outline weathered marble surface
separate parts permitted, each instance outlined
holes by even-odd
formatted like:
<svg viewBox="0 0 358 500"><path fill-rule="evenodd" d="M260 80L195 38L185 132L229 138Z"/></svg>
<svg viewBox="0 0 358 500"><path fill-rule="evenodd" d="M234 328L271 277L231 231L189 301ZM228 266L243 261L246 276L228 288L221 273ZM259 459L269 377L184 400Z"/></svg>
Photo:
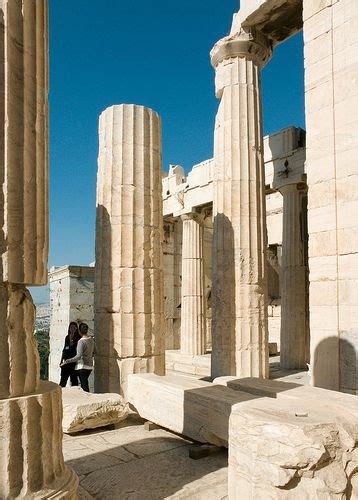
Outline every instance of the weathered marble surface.
<svg viewBox="0 0 358 500"><path fill-rule="evenodd" d="M96 428L118 423L127 417L129 410L128 404L125 403L120 395L111 393L99 394L94 394L85 392L79 387L71 387L62 389L63 413L63 431L68 434L79 432L88 429Z"/></svg>
<svg viewBox="0 0 358 500"><path fill-rule="evenodd" d="M47 284L47 268L49 238L48 221L48 0L0 0L1 31L0 36L1 54L0 59L0 123L1 128L0 151L0 402L0 498L38 498L75 499L78 479L74 472L64 464L62 452L62 404L60 388L51 382L39 382L39 360L34 334L35 310L31 296L26 287Z"/></svg>
<svg viewBox="0 0 358 500"><path fill-rule="evenodd" d="M34 337L35 315L35 308L30 293L25 286L4 283L0 283L0 398L21 396L33 393L37 390L39 382L39 357L36 342Z"/></svg>
<svg viewBox="0 0 358 500"><path fill-rule="evenodd" d="M249 393L256 396L283 399L308 400L313 401L321 401L325 404L329 404L336 408L344 408L354 415L358 418L358 398L354 395L347 394L296 383L292 381L287 382L278 380L273 380L253 378L248 378L238 379L234 377L219 377L214 380L215 384L225 385L232 389Z"/></svg>
<svg viewBox="0 0 358 500"><path fill-rule="evenodd" d="M212 65L215 69L215 92L220 101L215 123L214 148L215 173L213 192L213 215L212 324L212 376L231 375L268 377L268 340L266 255L267 243L262 124L260 70L272 57L272 47L267 38L260 33L246 29L218 41L210 52Z"/></svg>
<svg viewBox="0 0 358 500"><path fill-rule="evenodd" d="M182 216L183 235L182 244L182 269L181 322L181 340L180 349L183 354L196 355L204 355L206 350L205 341L205 324L204 279L204 240L203 215L193 213Z"/></svg>
<svg viewBox="0 0 358 500"><path fill-rule="evenodd" d="M143 106L127 104L108 107L101 115L99 121L99 144L97 192L96 246L95 299L96 360L95 385L97 392L120 392L125 395L127 375L131 373L152 371L159 374L164 374L164 310L162 246L163 227L162 210L161 120L156 112Z"/></svg>
<svg viewBox="0 0 358 500"><path fill-rule="evenodd" d="M166 428L200 442L208 442L220 446L227 446L228 438L228 424L232 406L240 402L254 399L254 396L190 377L173 375L159 376L152 374L136 374L128 377L128 399L142 417Z"/></svg>
<svg viewBox="0 0 358 500"><path fill-rule="evenodd" d="M210 377L211 354L207 354L198 356L195 355L183 354L178 350L166 350L165 356L166 368L167 371L172 371L177 372L188 375L194 375L198 377Z"/></svg>
<svg viewBox="0 0 358 500"><path fill-rule="evenodd" d="M64 462L62 451L62 409L61 390L59 386L50 382L41 381L37 391L30 395L0 400L0 499L17 498L41 498L74 499L78 483L78 478L74 473Z"/></svg>
<svg viewBox="0 0 358 500"><path fill-rule="evenodd" d="M308 277L309 273L308 266L308 239L307 216L307 191L306 178L304 174L292 175L288 165L287 169L281 167L276 170L273 186L281 193L283 199L283 219L282 256L280 274L281 316L280 349L280 364L283 369L305 369L310 360L309 353L309 338ZM285 176L285 169L288 172Z"/></svg>
<svg viewBox="0 0 358 500"><path fill-rule="evenodd" d="M0 199L0 220L1 224L0 245L1 252L0 267L0 281L28 285L45 285L47 281L47 261L49 240L48 219L49 210L48 203L48 51L47 0L28 1L24 0L0 0L0 10L2 30L1 37L1 82L0 117L2 139L0 143L0 152L2 160L0 168L0 181L2 188Z"/></svg>
<svg viewBox="0 0 358 500"><path fill-rule="evenodd" d="M274 400L270 398L262 398L235 406L230 417L229 440L229 499L254 498L290 499L307 498L316 500L326 498L356 498L358 494L358 433L357 418L344 408L336 408L320 400Z"/></svg>
<svg viewBox="0 0 358 500"><path fill-rule="evenodd" d="M356 163L352 160L358 152L358 101L357 68L358 32L357 27L358 5L357 0L303 0L305 80L305 107L307 134L307 164L310 287L309 292L311 355L311 365L314 384L323 388L339 390L353 394L358 394L358 374L357 363L358 341L357 329L358 325L358 175Z"/></svg>

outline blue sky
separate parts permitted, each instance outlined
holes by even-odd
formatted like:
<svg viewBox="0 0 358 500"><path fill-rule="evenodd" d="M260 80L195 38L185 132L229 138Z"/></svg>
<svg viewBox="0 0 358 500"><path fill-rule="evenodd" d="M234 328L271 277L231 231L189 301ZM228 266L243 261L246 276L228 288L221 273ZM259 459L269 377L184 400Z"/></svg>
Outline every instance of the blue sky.
<svg viewBox="0 0 358 500"><path fill-rule="evenodd" d="M210 65L209 52L214 43L229 32L233 13L239 9L239 0L182 0L178 1L158 0L138 0L134 2L122 0L49 0L50 10L50 265L86 265L94 260L95 214L95 193L98 146L97 131L99 114L108 106L125 102L141 104L154 108L161 116L163 124L163 168L167 170L169 163L182 164L187 171L194 164L212 156L214 119L218 103L214 94L214 72ZM274 58L263 71L264 132L267 134L290 125L304 126L303 67L302 36L297 35L276 49ZM48 288L31 289L36 303L48 301Z"/></svg>

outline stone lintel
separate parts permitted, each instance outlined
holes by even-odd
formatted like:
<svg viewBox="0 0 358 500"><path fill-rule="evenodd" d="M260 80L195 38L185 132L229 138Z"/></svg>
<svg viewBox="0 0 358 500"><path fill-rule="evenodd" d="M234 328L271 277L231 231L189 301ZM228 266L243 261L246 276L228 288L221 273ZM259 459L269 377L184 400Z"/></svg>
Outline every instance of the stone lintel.
<svg viewBox="0 0 358 500"><path fill-rule="evenodd" d="M303 26L303 12L302 0L242 0L239 12L234 15L231 34L236 33L241 26L245 27L249 26L254 27L262 32L272 41L274 46L283 42L301 30Z"/></svg>
<svg viewBox="0 0 358 500"><path fill-rule="evenodd" d="M141 417L165 428L188 437L202 443L209 443L219 446L227 447L229 419L233 405L256 399L253 395L186 376L168 375L162 376L142 373L128 376L127 399L135 408Z"/></svg>

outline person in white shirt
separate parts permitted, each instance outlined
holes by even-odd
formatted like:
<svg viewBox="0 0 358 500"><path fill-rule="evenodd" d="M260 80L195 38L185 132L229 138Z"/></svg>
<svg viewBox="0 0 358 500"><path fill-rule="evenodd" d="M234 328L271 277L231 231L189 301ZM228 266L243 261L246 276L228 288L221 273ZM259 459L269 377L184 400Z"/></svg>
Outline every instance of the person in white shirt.
<svg viewBox="0 0 358 500"><path fill-rule="evenodd" d="M76 372L78 375L82 389L87 392L89 391L88 379L90 375L93 368L93 364L94 348L95 346L93 337L88 335L88 325L85 323L81 323L79 326L79 333L81 337L77 345L77 351L76 355L72 358L64 360L61 366L70 363L76 362Z"/></svg>

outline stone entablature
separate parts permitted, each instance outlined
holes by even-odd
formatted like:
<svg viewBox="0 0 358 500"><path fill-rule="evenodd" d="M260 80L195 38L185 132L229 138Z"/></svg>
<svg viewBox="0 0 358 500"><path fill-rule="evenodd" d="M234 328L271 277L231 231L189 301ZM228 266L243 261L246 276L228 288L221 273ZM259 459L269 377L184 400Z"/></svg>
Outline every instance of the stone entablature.
<svg viewBox="0 0 358 500"><path fill-rule="evenodd" d="M305 167L305 131L295 127L289 127L264 138L265 181L266 189L266 208L268 235L268 245L282 244L282 211L283 201L282 196L273 184L281 179L289 179L303 174ZM170 167L168 172L163 175L163 218L168 221L168 216L178 217L181 215L199 210L203 207L212 206L213 196L214 160L209 159L191 167L193 168L185 177L184 168L178 165Z"/></svg>

